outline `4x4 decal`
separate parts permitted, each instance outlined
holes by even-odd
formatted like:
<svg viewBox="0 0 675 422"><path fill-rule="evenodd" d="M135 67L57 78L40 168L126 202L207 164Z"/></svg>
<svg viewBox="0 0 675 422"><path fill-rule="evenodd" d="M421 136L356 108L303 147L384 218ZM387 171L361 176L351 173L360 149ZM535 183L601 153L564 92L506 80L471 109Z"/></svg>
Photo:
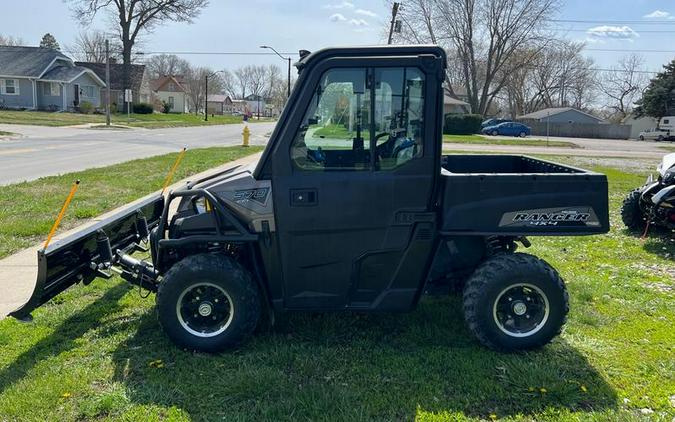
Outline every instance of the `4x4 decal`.
<svg viewBox="0 0 675 422"><path fill-rule="evenodd" d="M552 209L554 208L525 210L505 213L502 217L499 226L502 227L544 226L598 226L600 223L593 209L589 207L571 207L562 209Z"/></svg>

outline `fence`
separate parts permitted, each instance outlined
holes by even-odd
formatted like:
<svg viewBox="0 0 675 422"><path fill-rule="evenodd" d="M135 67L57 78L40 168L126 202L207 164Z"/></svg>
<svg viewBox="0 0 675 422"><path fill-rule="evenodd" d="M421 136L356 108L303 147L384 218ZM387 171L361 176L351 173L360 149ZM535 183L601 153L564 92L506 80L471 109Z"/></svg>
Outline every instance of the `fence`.
<svg viewBox="0 0 675 422"><path fill-rule="evenodd" d="M630 137L631 125L607 124L583 123L564 123L552 122L548 124L548 133L550 136L561 137L595 138L606 139L627 139ZM523 123L531 128L531 135L538 136L547 136L547 122L523 121Z"/></svg>

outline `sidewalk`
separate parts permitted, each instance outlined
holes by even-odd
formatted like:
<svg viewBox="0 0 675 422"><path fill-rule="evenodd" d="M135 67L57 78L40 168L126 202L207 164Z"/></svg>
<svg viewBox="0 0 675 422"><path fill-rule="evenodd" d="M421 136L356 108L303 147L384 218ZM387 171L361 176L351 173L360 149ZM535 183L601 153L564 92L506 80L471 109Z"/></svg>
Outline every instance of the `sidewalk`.
<svg viewBox="0 0 675 422"><path fill-rule="evenodd" d="M28 301L34 289L37 278L37 253L44 245L41 243L0 260L0 319L4 318L11 312ZM183 185L188 181L205 177L232 167L249 165L258 161L262 153L258 153L222 165L187 178L173 184L169 189L174 189ZM156 195L156 192L101 215L71 230L59 233L52 239L52 244L56 244L60 240L100 221L116 213L122 212L140 202L147 197Z"/></svg>

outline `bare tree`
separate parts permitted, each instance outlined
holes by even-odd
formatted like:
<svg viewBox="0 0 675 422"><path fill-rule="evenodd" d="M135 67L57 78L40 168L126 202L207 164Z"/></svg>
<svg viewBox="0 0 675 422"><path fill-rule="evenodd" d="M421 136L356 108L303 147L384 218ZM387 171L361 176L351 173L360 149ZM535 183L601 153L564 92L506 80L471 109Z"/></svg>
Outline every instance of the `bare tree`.
<svg viewBox="0 0 675 422"><path fill-rule="evenodd" d="M67 48L77 61L96 63L105 63L106 57L105 41L110 37L104 32L97 29L92 31L81 31L76 38L74 44ZM121 50L121 46L113 41L110 45L110 56L114 61L120 56Z"/></svg>
<svg viewBox="0 0 675 422"><path fill-rule="evenodd" d="M226 70L220 73L220 80L222 84L222 92L232 98L236 98L237 86L237 81L235 76L230 71Z"/></svg>
<svg viewBox="0 0 675 422"><path fill-rule="evenodd" d="M147 60L146 67L151 78L157 78L168 75L178 76L187 76L190 71L190 62L175 55L161 54L160 55L156 55Z"/></svg>
<svg viewBox="0 0 675 422"><path fill-rule="evenodd" d="M214 73L211 69L203 67L197 67L195 68L189 68L187 74L184 78L186 88L188 96L190 110L197 114L204 109L206 97L205 88L205 81L207 75L209 77L208 90L208 95L219 94L222 90L223 84L218 73Z"/></svg>
<svg viewBox="0 0 675 422"><path fill-rule="evenodd" d="M23 39L19 37L7 36L0 34L0 46L20 46L25 45L24 41Z"/></svg>
<svg viewBox="0 0 675 422"><path fill-rule="evenodd" d="M608 98L608 108L611 110L612 118L619 121L627 116L632 110L633 104L641 95L648 82L643 70L644 58L636 54L632 54L627 56L620 58L616 66L614 66L608 71L604 72L599 79L598 88Z"/></svg>
<svg viewBox="0 0 675 422"><path fill-rule="evenodd" d="M243 99L246 96L250 86L252 77L252 74L254 70L254 66L249 65L238 68L234 71L234 75L236 79L237 94Z"/></svg>
<svg viewBox="0 0 675 422"><path fill-rule="evenodd" d="M403 30L397 41L432 42L445 46L460 62L459 75L449 75L448 80L453 78L461 80L467 92L468 101L475 113L485 114L505 85L509 74L528 63L531 57L522 57L522 60L513 60L513 55L522 50L524 46L545 45L549 37L544 36L548 20L557 10L560 0L414 0L404 5L402 18Z"/></svg>
<svg viewBox="0 0 675 422"><path fill-rule="evenodd" d="M76 19L86 26L100 13L106 13L110 19L115 25L122 48L121 55L125 66L123 74L124 85L128 86L130 77L129 66L132 62L132 51L140 36L144 33L150 32L158 25L164 22L192 22L208 4L208 0L68 0L72 5L71 9Z"/></svg>

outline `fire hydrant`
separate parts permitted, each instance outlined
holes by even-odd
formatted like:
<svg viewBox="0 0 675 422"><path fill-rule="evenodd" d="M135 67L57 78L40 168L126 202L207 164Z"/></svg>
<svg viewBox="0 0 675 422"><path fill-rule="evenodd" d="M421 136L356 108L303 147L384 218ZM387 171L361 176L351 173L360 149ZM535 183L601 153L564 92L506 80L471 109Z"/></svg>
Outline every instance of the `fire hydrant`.
<svg viewBox="0 0 675 422"><path fill-rule="evenodd" d="M247 147L249 146L250 131L247 125L246 124L242 132L243 140L242 146Z"/></svg>

